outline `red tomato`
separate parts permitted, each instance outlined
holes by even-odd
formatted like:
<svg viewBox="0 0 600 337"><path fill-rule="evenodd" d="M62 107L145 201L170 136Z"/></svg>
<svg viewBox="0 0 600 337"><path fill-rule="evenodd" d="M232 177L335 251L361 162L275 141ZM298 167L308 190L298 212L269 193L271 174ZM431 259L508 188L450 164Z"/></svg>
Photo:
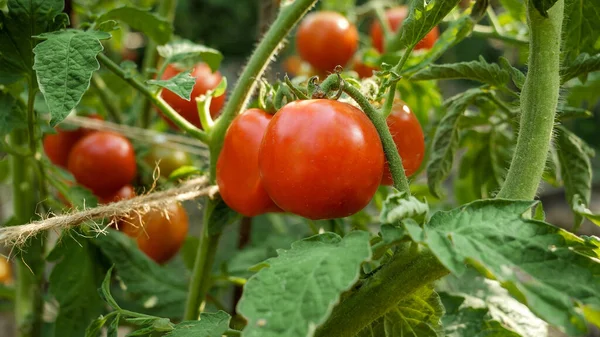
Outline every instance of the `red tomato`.
<svg viewBox="0 0 600 337"><path fill-rule="evenodd" d="M90 129L81 128L73 130L63 130L57 127L56 129L57 133L55 134L49 134L44 137L43 144L44 151L52 163L58 166L65 168L67 167L69 153L76 142L86 135L95 131ZM99 115L90 115L88 118L103 120Z"/></svg>
<svg viewBox="0 0 600 337"><path fill-rule="evenodd" d="M402 100L396 100L393 105L392 112L388 117L386 121L402 160L406 175L409 176L416 172L420 166L424 157L425 147L423 131L417 118L407 105ZM386 161L382 181L382 185L393 185L393 180Z"/></svg>
<svg viewBox="0 0 600 337"><path fill-rule="evenodd" d="M98 196L100 205L101 204L106 204L133 198L136 194L134 189L132 185L131 184L127 184L121 188L113 194L102 197L103 196Z"/></svg>
<svg viewBox="0 0 600 337"><path fill-rule="evenodd" d="M141 216L132 216L129 222L123 221L120 228L125 233L136 240L139 248L148 256L158 263L164 263L173 257L179 250L183 244L187 235L189 225L188 220L188 216L184 208L178 203L173 203L160 210L152 210Z"/></svg>
<svg viewBox="0 0 600 337"><path fill-rule="evenodd" d="M385 15L390 25L392 32L397 32L399 29L403 21L408 16L408 7L404 6L401 6L392 8L386 11ZM380 52L384 52L384 41L383 32L381 26L376 19L371 25L370 34L372 41L374 47ZM439 31L438 27L434 27L415 47L415 50L432 48L439 35Z"/></svg>
<svg viewBox="0 0 600 337"><path fill-rule="evenodd" d="M217 70L214 74L206 63L199 63L192 69L191 76L197 79L192 91L190 100L188 101L180 97L171 91L163 89L160 96L176 111L187 120L201 129L197 106L196 97L203 95L209 90L215 89L221 81L222 77L221 73ZM220 96L211 98L210 111L212 117L215 118L219 113L225 101L226 95L224 94ZM170 63L166 68L161 78L163 80L171 78L182 71ZM163 117L172 127L177 128L169 119L163 116Z"/></svg>
<svg viewBox="0 0 600 337"><path fill-rule="evenodd" d="M250 217L265 213L279 210L264 189L260 176L258 165L259 147L268 124L273 116L259 109L250 109L235 118L227 130L222 149L217 162L216 171L216 178L220 194L227 205L237 212Z"/></svg>
<svg viewBox="0 0 600 337"><path fill-rule="evenodd" d="M99 131L86 136L76 143L72 150L68 160L68 169L73 175L78 183L88 188L97 195L104 196L111 195L127 184L135 177L137 169L134 150L132 144L124 137L118 134Z"/></svg>
<svg viewBox="0 0 600 337"><path fill-rule="evenodd" d="M311 77L309 76L319 75L309 64L303 61L300 57L296 56L291 56L286 58L283 63L283 67L285 71L290 77L300 76L304 76Z"/></svg>
<svg viewBox="0 0 600 337"><path fill-rule="evenodd" d="M312 219L323 219L344 217L356 213L367 205L379 186L384 163L384 155L380 139L375 128L363 112L351 105L333 100L320 99L314 100L295 101L286 105L277 112L268 126L261 145L259 155L259 167L265 188L271 198L282 209Z"/></svg>
<svg viewBox="0 0 600 337"><path fill-rule="evenodd" d="M359 76L359 78L367 78L373 76L373 72L378 70L377 68L369 66L363 63L359 58L355 58L353 65L353 69Z"/></svg>
<svg viewBox="0 0 600 337"><path fill-rule="evenodd" d="M337 65L344 66L348 63L354 54L358 46L358 32L355 26L351 23L342 15L336 12L322 11L308 14L302 21L298 29L296 37L296 44L298 52L302 58L318 70L323 71L332 71Z"/></svg>
<svg viewBox="0 0 600 337"><path fill-rule="evenodd" d="M0 256L0 284L10 284L13 282L12 273L12 268L10 263L4 256Z"/></svg>

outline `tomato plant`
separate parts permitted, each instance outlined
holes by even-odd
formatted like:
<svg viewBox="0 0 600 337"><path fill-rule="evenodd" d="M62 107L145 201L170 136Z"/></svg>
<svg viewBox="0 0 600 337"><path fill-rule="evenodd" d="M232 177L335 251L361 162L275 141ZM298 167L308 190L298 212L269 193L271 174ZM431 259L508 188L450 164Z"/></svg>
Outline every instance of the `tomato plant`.
<svg viewBox="0 0 600 337"><path fill-rule="evenodd" d="M450 336L548 337L589 335L600 316L600 246L597 205L597 126L588 119L598 114L600 79L600 4L596 1L556 0L501 1L473 0L378 1L374 0L216 1L115 1L5 0L0 17L0 243L11 261L0 259L0 326L13 317L15 330L2 332L6 337L188 336L343 337ZM93 111L107 120L82 119Z"/></svg>

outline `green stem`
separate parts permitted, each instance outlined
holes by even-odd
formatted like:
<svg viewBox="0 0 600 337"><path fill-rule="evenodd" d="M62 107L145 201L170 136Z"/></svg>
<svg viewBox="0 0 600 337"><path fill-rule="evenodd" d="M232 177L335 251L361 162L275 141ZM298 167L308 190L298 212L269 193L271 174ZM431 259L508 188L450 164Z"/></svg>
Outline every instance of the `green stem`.
<svg viewBox="0 0 600 337"><path fill-rule="evenodd" d="M214 207L211 203L217 202L208 198L207 197L204 213L203 230L193 269L192 277L190 281L186 306L184 316L184 320L197 320L199 316L201 303L204 301L211 284L211 276L212 268L221 233L212 234L210 230L210 225L208 217L211 211Z"/></svg>
<svg viewBox="0 0 600 337"><path fill-rule="evenodd" d="M491 23L494 31L500 34L501 34L505 33L502 27L499 22L495 12L491 5L486 8L486 12Z"/></svg>
<svg viewBox="0 0 600 337"><path fill-rule="evenodd" d="M297 0L289 4L282 6L278 16L265 35L255 50L237 82L229 100L224 108L222 115L216 122L213 129L211 147L211 151L217 155L211 156L211 176L214 180L217 159L223 144L225 133L233 119L246 107L247 103L252 96L261 77L270 62L274 57L282 45L282 41L308 10L315 4L317 0Z"/></svg>
<svg viewBox="0 0 600 337"><path fill-rule="evenodd" d="M116 105L112 94L106 85L104 81L98 73L93 73L91 80L91 84L94 88L100 100L106 109L111 119L115 122L121 124L122 120L119 107Z"/></svg>
<svg viewBox="0 0 600 337"><path fill-rule="evenodd" d="M333 309L332 313L328 319L315 333L315 337L333 337L354 336L372 322L397 306L399 302L419 289L449 273L440 263L436 257L427 249L411 257L410 246L406 246L404 251L398 252L393 259L379 270L358 289Z"/></svg>
<svg viewBox="0 0 600 337"><path fill-rule="evenodd" d="M472 32L472 36L487 39L494 39L514 44L522 46L526 46L529 45L529 40L518 37L511 36L503 34L497 32L491 27L479 25L476 25Z"/></svg>
<svg viewBox="0 0 600 337"><path fill-rule="evenodd" d="M145 56L142 65L142 73L145 80L151 79L152 75L151 69L155 69L158 63L159 57L157 49L158 45L154 40L149 40L145 50ZM177 5L177 0L163 0L159 2L159 6L156 13L170 22L173 22ZM151 119L151 101L148 99L144 99L136 116L141 116L140 121L140 125L142 128L146 128L150 125Z"/></svg>
<svg viewBox="0 0 600 337"><path fill-rule="evenodd" d="M102 53L98 54L98 60L108 69L128 83L143 95L175 124L182 130L194 137L206 143L208 142L208 135L203 131L199 129L185 119L174 110L159 96L150 91L144 84L135 78L125 74L124 70Z"/></svg>
<svg viewBox="0 0 600 337"><path fill-rule="evenodd" d="M376 19L379 23L383 33L384 40L384 45L387 40L392 34L393 33L390 26L389 22L386 18L385 12L381 5L378 3L376 3L373 8L375 15Z"/></svg>
<svg viewBox="0 0 600 337"><path fill-rule="evenodd" d="M383 105L382 110L382 116L387 119L387 118L391 113L394 102L394 100L396 92L396 86L397 82L394 82L390 87Z"/></svg>
<svg viewBox="0 0 600 337"><path fill-rule="evenodd" d="M564 0L558 0L548 12L549 18L543 17L529 1L528 6L528 20L531 38L528 64L529 68L521 96L521 115L519 132L515 152L505 181L499 193L497 198L526 199L534 199L544 170L551 139L559 95L560 79L559 73L560 65L560 48L564 6Z"/></svg>

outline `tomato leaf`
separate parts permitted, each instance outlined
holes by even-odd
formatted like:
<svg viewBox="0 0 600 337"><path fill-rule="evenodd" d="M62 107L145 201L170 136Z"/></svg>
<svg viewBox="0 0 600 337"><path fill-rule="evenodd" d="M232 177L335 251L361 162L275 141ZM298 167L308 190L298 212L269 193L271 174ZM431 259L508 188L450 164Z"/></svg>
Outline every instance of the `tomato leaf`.
<svg viewBox="0 0 600 337"><path fill-rule="evenodd" d="M572 204L573 211L577 214L586 218L596 225L600 226L600 216L599 214L595 214L583 204L578 195L576 195L576 197L573 201L573 206Z"/></svg>
<svg viewBox="0 0 600 337"><path fill-rule="evenodd" d="M427 215L429 208L427 202L423 202L412 196L406 197L405 192L396 192L388 196L383 204L380 216L380 222L383 224L392 224L397 223L407 218L414 218L418 223L422 223Z"/></svg>
<svg viewBox="0 0 600 337"><path fill-rule="evenodd" d="M364 329L356 337L441 337L445 336L441 318L444 314L444 308L438 294L429 286L425 286L409 297L401 301L396 308L393 309Z"/></svg>
<svg viewBox="0 0 600 337"><path fill-rule="evenodd" d="M200 319L196 321L184 321L176 325L174 329L165 335L165 337L195 337L199 336L208 337L221 337L229 329L229 323L231 319L230 315L223 311L219 311L215 313L200 313Z"/></svg>
<svg viewBox="0 0 600 337"><path fill-rule="evenodd" d="M526 305L539 317L571 334L580 334L586 331L586 317L592 318L600 313L600 299L597 295L600 291L600 283L596 282L600 274L600 263L583 252L590 249L583 239L556 227L541 221L523 218L522 214L530 212L536 201L518 201L497 199L476 201L462 207L445 212L437 212L424 227L417 226L408 222L404 224L413 240L427 245L445 267L456 275L460 276L465 273L467 264L471 265L484 276L498 280L515 298Z"/></svg>
<svg viewBox="0 0 600 337"><path fill-rule="evenodd" d="M206 212L208 212L208 218L209 234L216 234L222 232L223 228L231 224L241 218L241 215L229 208L219 195L217 198L209 200L206 206Z"/></svg>
<svg viewBox="0 0 600 337"><path fill-rule="evenodd" d="M590 160L590 154L586 144L577 136L564 127L558 126L556 129L556 139L557 151L561 169L561 177L564 183L566 197L568 203L575 213L574 225L577 229L581 224L584 218L574 209L581 203L586 207L590 204L592 177L592 168ZM576 199L580 201L575 202Z"/></svg>
<svg viewBox="0 0 600 337"><path fill-rule="evenodd" d="M98 259L98 252L84 237L77 238L78 233L74 231L65 231L60 241L51 253L49 260L58 261L49 277L50 292L56 299L60 305L60 309L55 326L55 335L67 337L71 336L76 337L83 336L89 324L102 313L102 302L97 290L102 280L103 272L97 263ZM72 235L72 238L67 235Z"/></svg>
<svg viewBox="0 0 600 337"><path fill-rule="evenodd" d="M50 111L51 116L50 125L54 126L63 120L79 102L90 84L92 73L100 68L96 57L103 49L100 39L109 39L111 35L105 32L93 31L68 30L63 31L43 34L38 37L45 40L37 45L33 50L35 54L35 63L33 67L38 77L38 84Z"/></svg>
<svg viewBox="0 0 600 337"><path fill-rule="evenodd" d="M521 337L518 334L505 328L499 321L493 319L489 313L489 309L483 308L473 307L472 304L463 297L459 295L452 295L441 292L440 296L446 310L446 314L442 319L445 335L448 337L461 337L465 336L474 337L485 337L489 336L500 337Z"/></svg>
<svg viewBox="0 0 600 337"><path fill-rule="evenodd" d="M218 50L199 45L187 40L180 40L164 45L160 46L157 48L160 55L165 59L165 63L177 63L181 64L186 68L190 68L198 62L204 62L210 67L213 72L218 69L223 58L223 55Z"/></svg>
<svg viewBox="0 0 600 337"><path fill-rule="evenodd" d="M166 80L150 80L146 81L147 84L156 85L163 88L167 89L171 91L180 97L188 101L190 100L192 90L196 82L196 78L191 76L190 72L182 72Z"/></svg>
<svg viewBox="0 0 600 337"><path fill-rule="evenodd" d="M509 72L513 82L520 91L523 87L525 82L526 76L518 69L512 66L506 58L502 57L499 58L499 63L502 68L503 69Z"/></svg>
<svg viewBox="0 0 600 337"><path fill-rule="evenodd" d="M426 36L461 0L430 0L428 1L412 1L411 4L408 17L403 22L401 28L389 43L386 49L393 51L404 49L410 46L414 46Z"/></svg>
<svg viewBox="0 0 600 337"><path fill-rule="evenodd" d="M85 337L98 337L102 329L107 321L107 318L101 315L100 317L90 323L85 332Z"/></svg>
<svg viewBox="0 0 600 337"><path fill-rule="evenodd" d="M586 109L569 106L559 106L556 113L558 118L562 121L570 119L591 118L594 114L590 111Z"/></svg>
<svg viewBox="0 0 600 337"><path fill-rule="evenodd" d="M170 40L173 33L173 27L169 21L147 10L133 7L119 7L111 10L99 16L95 22L101 25L106 25L106 21L113 20L120 21L135 29L143 32L150 38L160 44L166 43Z"/></svg>
<svg viewBox="0 0 600 337"><path fill-rule="evenodd" d="M103 300L108 304L114 309L120 309L119 305L117 303L112 296L110 292L110 288L112 272L114 265L107 271L101 286L99 290L99 292Z"/></svg>
<svg viewBox="0 0 600 337"><path fill-rule="evenodd" d="M242 334L248 337L258 336L263 337L279 336L300 337L309 336L316 326L324 322L339 299L342 292L347 290L358 280L361 262L370 259L369 233L355 230L343 238L333 233L320 234L294 243L290 250L279 250L279 256L265 261L263 268L246 282L243 295L237 307L239 313L249 321Z"/></svg>
<svg viewBox="0 0 600 337"><path fill-rule="evenodd" d="M2 46L2 51L0 54L0 84L9 84L15 82L25 75L32 73L33 59L32 49L36 45L36 41L32 37L49 31L61 28L65 25L64 16L60 15L64 6L64 1L60 0L9 0L7 3L8 12L6 13L0 10L0 46Z"/></svg>
<svg viewBox="0 0 600 337"><path fill-rule="evenodd" d="M561 69L561 83L565 83L571 79L596 71L600 70L600 53L592 56L586 53L584 53L579 55L576 59L567 66Z"/></svg>
<svg viewBox="0 0 600 337"><path fill-rule="evenodd" d="M0 92L0 137L7 135L14 130L27 128L26 112L22 102L16 99L8 93Z"/></svg>
<svg viewBox="0 0 600 337"><path fill-rule="evenodd" d="M158 316L175 318L181 316L183 308L181 304L185 302L187 292L185 279L178 273L171 270L167 267L159 266L138 249L134 241L118 231L109 230L107 235L103 235L93 239L94 243L99 246L101 250L114 264L119 277L127 291L128 296L132 296L133 303L127 303L120 301L122 308L142 312Z"/></svg>
<svg viewBox="0 0 600 337"><path fill-rule="evenodd" d="M499 0L502 5L513 18L518 21L525 21L526 19L526 10L525 3L521 0Z"/></svg>
<svg viewBox="0 0 600 337"><path fill-rule="evenodd" d="M565 0L563 26L562 31L563 41L561 49L565 62L575 60L581 53L596 54L600 51L600 43L598 43L600 36L600 30L596 28L599 21L600 23L600 9L598 3L595 1Z"/></svg>
<svg viewBox="0 0 600 337"><path fill-rule="evenodd" d="M479 61L462 62L452 64L430 65L411 76L410 80L416 81L440 79L467 79L477 81L499 87L504 87L510 79L510 74L495 63L490 64L481 57Z"/></svg>
<svg viewBox="0 0 600 337"><path fill-rule="evenodd" d="M552 7L553 7L557 0L531 0L531 1L533 5L543 17L548 17L548 15L547 11Z"/></svg>
<svg viewBox="0 0 600 337"><path fill-rule="evenodd" d="M118 337L118 328L120 319L120 315L117 315L112 321L108 327L107 330L107 337Z"/></svg>

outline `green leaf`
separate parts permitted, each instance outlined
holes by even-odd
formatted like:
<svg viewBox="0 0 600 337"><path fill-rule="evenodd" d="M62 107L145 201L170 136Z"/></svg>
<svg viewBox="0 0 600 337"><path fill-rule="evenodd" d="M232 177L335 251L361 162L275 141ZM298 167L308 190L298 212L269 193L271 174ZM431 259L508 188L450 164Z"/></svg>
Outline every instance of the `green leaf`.
<svg viewBox="0 0 600 337"><path fill-rule="evenodd" d="M579 195L576 195L573 201L572 207L574 212L577 214L586 218L596 225L600 226L600 215L598 214L594 214L586 205L585 206L581 200L580 201Z"/></svg>
<svg viewBox="0 0 600 337"><path fill-rule="evenodd" d="M458 146L459 138L459 130L458 125L463 114L467 108L475 98L484 94L482 90L478 88L468 90L462 94L451 99L446 103L447 109L447 113L438 124L433 141L432 148L432 153L427 168L428 187L433 195L439 198L442 194L441 187L441 183L449 173L452 167L454 156Z"/></svg>
<svg viewBox="0 0 600 337"><path fill-rule="evenodd" d="M558 1L556 0L530 0L535 8L536 8L541 15L545 17L549 17L547 11Z"/></svg>
<svg viewBox="0 0 600 337"><path fill-rule="evenodd" d="M584 53L579 55L576 59L567 66L561 69L561 83L564 83L572 79L588 73L600 70L600 53L592 56L586 53Z"/></svg>
<svg viewBox="0 0 600 337"><path fill-rule="evenodd" d="M467 79L477 81L499 87L505 87L511 77L509 73L497 64L490 64L482 58L478 61L463 62L451 64L431 65L414 74L410 79L414 81L441 79Z"/></svg>
<svg viewBox="0 0 600 337"><path fill-rule="evenodd" d="M102 301L99 296L97 290L101 282L103 273L97 264L98 258L97 251L90 245L88 240L82 237L72 238L65 233L60 241L51 254L51 260L59 260L52 270L49 279L50 286L49 291L56 299L60 306L55 326L55 335L63 337L79 337L84 335L88 325L102 313ZM71 231L70 235L81 235Z"/></svg>
<svg viewBox="0 0 600 337"><path fill-rule="evenodd" d="M525 4L523 0L500 0L500 2L504 8L508 11L513 18L518 21L525 21L526 19L526 9Z"/></svg>
<svg viewBox="0 0 600 337"><path fill-rule="evenodd" d="M221 337L228 330L231 317L225 311L219 311L215 313L200 313L200 319L196 321L184 321L176 325L175 324L175 329L165 335L165 337Z"/></svg>
<svg viewBox="0 0 600 337"><path fill-rule="evenodd" d="M583 240L561 229L540 221L522 218L522 214L529 212L536 202L530 201L517 201L497 199L477 201L447 212L439 212L433 215L429 223L422 228L410 223L404 224L413 240L427 245L445 267L453 273L459 276L466 272L466 264L470 264L486 277L498 280L516 299L525 304L539 317L571 334L580 334L586 332L586 322L584 318L600 314L600 283L596 281L600 276L600 262L578 251L589 250Z"/></svg>
<svg viewBox="0 0 600 337"><path fill-rule="evenodd" d="M118 337L118 330L120 318L120 315L117 315L112 321L108 327L107 332L107 337Z"/></svg>
<svg viewBox="0 0 600 337"><path fill-rule="evenodd" d="M565 63L574 60L582 53L597 54L600 50L600 31L597 27L597 23L600 22L600 9L599 11L597 1L565 0L565 9L563 23L563 41L561 50L564 57Z"/></svg>
<svg viewBox="0 0 600 337"><path fill-rule="evenodd" d="M150 38L160 44L165 44L170 40L173 33L173 28L170 22L167 20L158 16L150 11L132 7L119 7L111 10L103 14L96 19L96 23L101 24L109 20L113 20L120 21L137 30L141 31Z"/></svg>
<svg viewBox="0 0 600 337"><path fill-rule="evenodd" d="M252 277L246 283L243 295L236 310L248 320L248 325L244 328L243 335L247 337L259 336L264 337L278 336L294 337L310 336L316 327L325 321L335 304L339 301L341 293L347 290L358 280L361 262L370 259L369 234L361 231L355 231L342 238L333 233L326 233L295 242L290 250L279 250L279 256L265 261L265 267Z"/></svg>
<svg viewBox="0 0 600 337"><path fill-rule="evenodd" d="M0 138L7 135L14 130L27 128L27 124L25 108L21 102L8 93L0 92Z"/></svg>
<svg viewBox="0 0 600 337"><path fill-rule="evenodd" d="M561 177L564 183L566 198L568 203L575 212L574 227L579 227L583 220L582 216L573 209L581 202L586 208L589 205L591 196L592 172L589 151L586 151L587 146L578 136L561 126L555 127L556 133L556 145L561 171ZM580 202L575 202L576 198Z"/></svg>
<svg viewBox="0 0 600 337"><path fill-rule="evenodd" d="M586 109L569 106L563 106L556 110L557 118L562 121L570 119L589 118L593 117L593 113Z"/></svg>
<svg viewBox="0 0 600 337"><path fill-rule="evenodd" d="M85 337L97 337L100 333L107 320L107 318L101 315L100 317L90 323L85 332Z"/></svg>
<svg viewBox="0 0 600 337"><path fill-rule="evenodd" d="M138 249L134 241L118 231L109 230L107 235L103 235L93 239L94 243L99 246L101 250L114 264L120 280L128 295L133 297L136 304L135 308L130 308L122 302L123 309L133 309L133 311L143 311L153 315L167 317L180 317L187 294L186 279L168 267L159 266Z"/></svg>
<svg viewBox="0 0 600 337"><path fill-rule="evenodd" d="M447 337L463 337L467 336L472 337L522 337L517 334L503 327L501 323L493 319L489 314L488 309L482 308L475 308L469 305L465 298L460 296L455 296L442 293L440 296L446 310L446 314L442 319L445 335Z"/></svg>
<svg viewBox="0 0 600 337"><path fill-rule="evenodd" d="M560 163L557 151L555 145L551 144L547 157L545 169L542 178L547 182L553 186L557 187L561 186L560 172L559 169Z"/></svg>
<svg viewBox="0 0 600 337"><path fill-rule="evenodd" d="M162 46L158 46L158 53L164 58L166 63L177 63L181 64L186 68L190 68L198 62L204 62L210 67L213 72L218 69L223 58L223 55L218 50L199 45L187 40L179 40Z"/></svg>
<svg viewBox="0 0 600 337"><path fill-rule="evenodd" d="M194 166L191 166L185 165L178 168L172 172L169 176L169 180L175 181L178 180L187 178L194 175L199 175L203 173L201 169Z"/></svg>
<svg viewBox="0 0 600 337"><path fill-rule="evenodd" d="M7 3L8 11L7 13L0 11L0 46L2 46L0 54L0 84L9 84L15 82L22 77L32 73L33 59L32 50L37 43L32 37L43 33L49 31L60 28L61 20L65 18L58 15L63 11L64 1L60 0L9 0Z"/></svg>
<svg viewBox="0 0 600 337"><path fill-rule="evenodd" d="M95 28L96 30L106 32L111 32L116 30L119 29L119 26L117 21L113 20L109 20L105 21L96 25Z"/></svg>
<svg viewBox="0 0 600 337"><path fill-rule="evenodd" d="M54 33L46 33L38 36L46 40L37 45L33 50L35 54L35 63L33 67L37 74L39 87L49 108L51 116L50 125L54 126L63 120L79 102L90 84L92 73L100 68L96 57L103 49L100 39L110 38L110 34L104 32L92 31L68 30Z"/></svg>
<svg viewBox="0 0 600 337"><path fill-rule="evenodd" d="M190 100L191 93L194 86L196 82L196 78L191 76L190 72L182 72L166 80L150 80L146 81L146 83L159 86L167 89L171 91L180 97L188 101Z"/></svg>
<svg viewBox="0 0 600 337"><path fill-rule="evenodd" d="M114 265L107 271L107 272L101 286L100 290L100 294L105 302L109 304L113 309L117 310L121 309L110 293L110 288L112 272Z"/></svg>
<svg viewBox="0 0 600 337"><path fill-rule="evenodd" d="M525 81L526 78L524 74L518 69L512 66L506 58L502 57L499 58L499 63L502 68L503 69L509 73L515 86L520 90L523 88Z"/></svg>
<svg viewBox="0 0 600 337"><path fill-rule="evenodd" d="M426 202L423 202L412 196L406 197L406 192L397 192L389 195L384 202L380 216L380 222L383 224L392 224L397 223L407 218L414 218L418 223L422 223L427 215L429 208Z"/></svg>
<svg viewBox="0 0 600 337"><path fill-rule="evenodd" d="M206 211L208 214L208 218L209 234L215 234L220 233L225 227L240 219L241 215L230 208L225 203L220 196L219 196L214 199L212 199L207 203L206 207Z"/></svg>
<svg viewBox="0 0 600 337"><path fill-rule="evenodd" d="M411 4L408 17L403 22L400 30L388 46L388 50L400 50L410 46L414 46L424 38L434 27L438 25L441 21L461 0L431 0L427 2L423 1L412 1Z"/></svg>

